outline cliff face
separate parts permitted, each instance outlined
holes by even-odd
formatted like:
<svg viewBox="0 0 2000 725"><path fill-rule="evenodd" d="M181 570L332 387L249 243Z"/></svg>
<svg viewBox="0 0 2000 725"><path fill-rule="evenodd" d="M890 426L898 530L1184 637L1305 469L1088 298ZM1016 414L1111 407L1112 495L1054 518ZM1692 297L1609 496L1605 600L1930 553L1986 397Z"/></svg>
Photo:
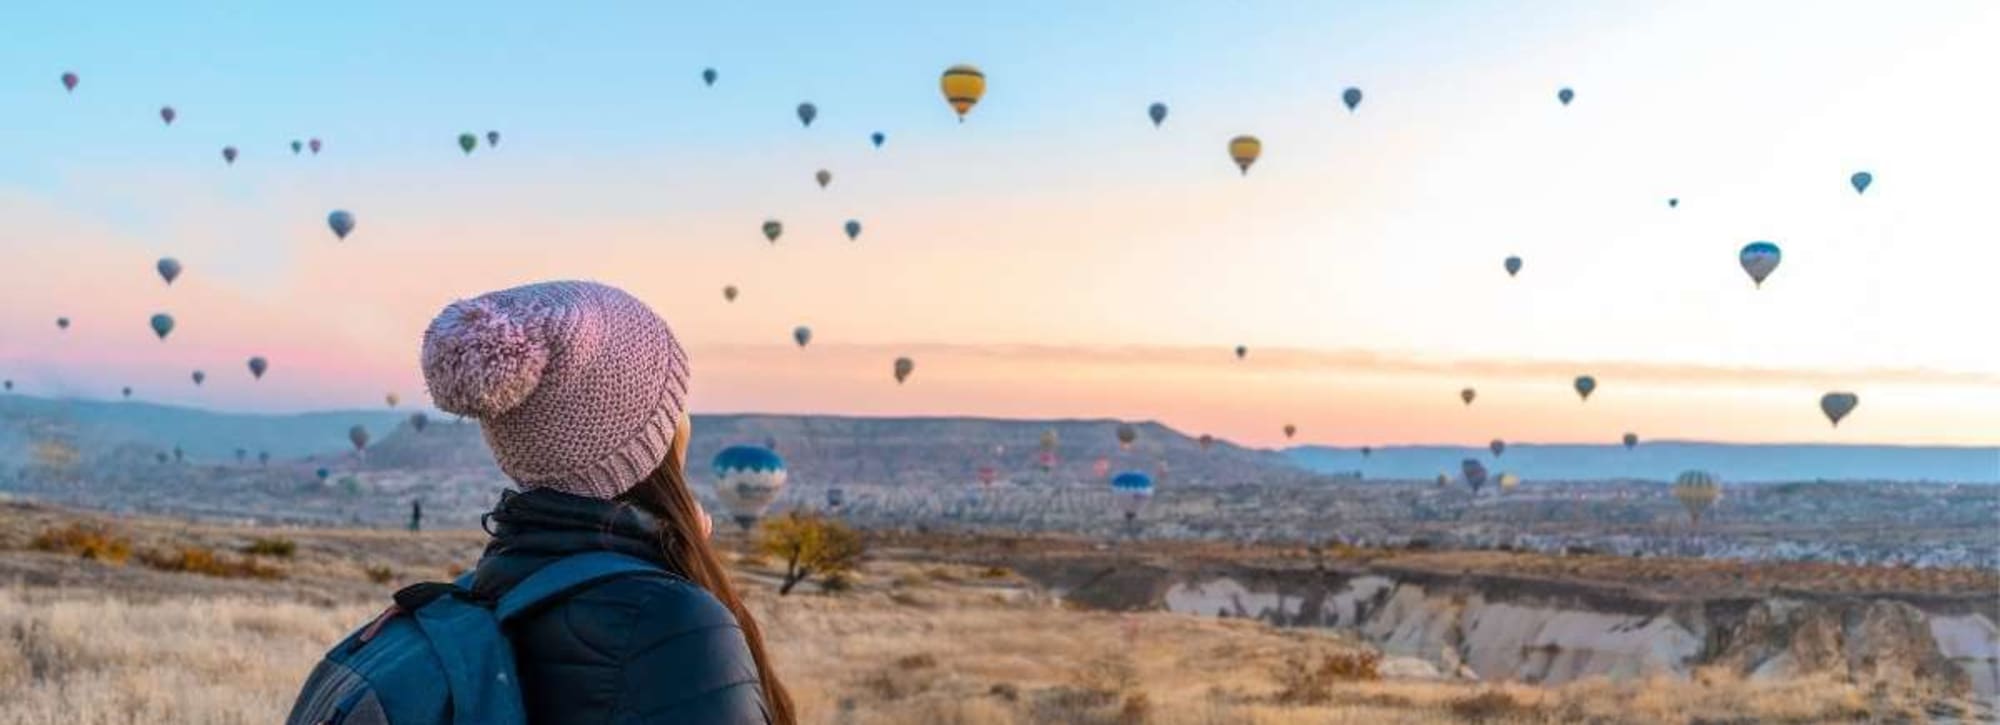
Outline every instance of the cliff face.
<svg viewBox="0 0 2000 725"><path fill-rule="evenodd" d="M1411 571L1277 571L1229 568L1136 584L1140 572L1067 578L1058 593L1081 603L1124 608L1155 606L1190 614L1254 618L1285 626L1337 627L1356 631L1391 655L1423 659L1448 676L1554 684L1595 676L1623 679L1660 675L1686 677L1703 668L1722 668L1750 679L1781 679L1826 674L1862 684L1917 685L1949 693L1971 692L1990 699L2000 694L2000 635L1987 602L1979 600L1910 602L1892 597L1826 597L1807 594L1736 600L1660 599L1566 585L1537 586L1498 578L1425 576ZM1097 591L1116 585L1123 594Z"/></svg>

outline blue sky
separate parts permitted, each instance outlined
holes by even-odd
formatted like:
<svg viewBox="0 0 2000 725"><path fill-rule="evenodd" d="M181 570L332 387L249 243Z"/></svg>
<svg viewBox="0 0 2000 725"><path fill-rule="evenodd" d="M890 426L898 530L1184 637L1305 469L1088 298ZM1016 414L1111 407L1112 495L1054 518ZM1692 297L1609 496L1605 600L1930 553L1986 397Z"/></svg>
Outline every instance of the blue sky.
<svg viewBox="0 0 2000 725"><path fill-rule="evenodd" d="M1863 391L1862 438L1995 441L2000 341L1967 329L1999 253L1989 205L2000 105L1981 89L2000 62L2000 6L1982 2L1872 3L764 3L751 6L342 3L338 6L15 3L0 21L0 242L18 261L5 275L22 302L0 312L0 367L50 388L100 396L135 378L163 400L241 407L311 408L417 390L413 338L449 299L540 277L592 276L632 288L722 361L697 399L710 409L1112 415L1198 421L1241 437L1269 436L1283 418L1335 442L1367 436L1388 416L1402 439L1481 441L1499 421L1439 423L1403 396L1452 402L1460 385L1520 386L1531 435L1593 438L1527 392L1567 382L1517 377L1519 369L1655 369L1653 378L1604 380L1606 401L1633 390L1623 427L1654 422L1692 439L1826 436L1810 402L1829 386ZM1197 410L1183 399L1181 360L1241 343L1306 359L1397 359L1309 371L1207 372L1218 392ZM935 396L885 403L844 393L901 351L924 349ZM276 349L288 373L257 389L230 379L193 392L170 381ZM940 69L975 62L992 79L985 100L961 125L936 94ZM1737 248L1759 238L1783 244L1787 260L1762 291L1734 266ZM155 345L132 320L169 307L187 319L175 347ZM1262 136L1266 156L1240 177L1222 148L1238 132ZM793 324L813 324L828 359L800 366L785 340ZM1006 363L1069 377L1043 384L991 372L995 348L1035 357ZM189 264L188 280L167 291L150 279L151 260L166 253ZM335 247L321 221L331 207L355 211L359 232ZM70 349L38 343L57 313L79 318ZM1089 370L1122 370L1132 389L1092 395ZM462 157L454 136L501 131L501 146ZM1727 405L1730 427L1710 432L1689 401ZM329 145L320 158L293 159L285 143L318 135ZM769 217L787 221L787 240L773 249L755 231ZM1149 368L1105 348L1172 349ZM1152 129L1144 109L1158 99L1173 108L1164 128ZM1859 168L1878 175L1865 197L1845 185ZM1347 85L1367 92L1357 114L1338 105ZM821 113L802 130L791 109L809 99ZM836 235L850 217L868 229L856 245ZM1527 259L1519 280L1498 271L1510 253ZM808 181L818 167L836 174L826 192ZM83 77L74 95L56 82L65 69ZM745 290L734 306L719 301L723 283ZM225 143L243 149L233 168L217 157ZM162 103L181 114L171 129L154 115Z"/></svg>

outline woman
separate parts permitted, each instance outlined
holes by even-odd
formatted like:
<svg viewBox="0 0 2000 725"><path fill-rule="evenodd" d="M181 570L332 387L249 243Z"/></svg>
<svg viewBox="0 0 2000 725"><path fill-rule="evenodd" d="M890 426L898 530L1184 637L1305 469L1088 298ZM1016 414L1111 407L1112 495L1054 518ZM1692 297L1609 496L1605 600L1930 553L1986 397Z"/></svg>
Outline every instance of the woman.
<svg viewBox="0 0 2000 725"><path fill-rule="evenodd" d="M618 289L588 282L551 282L498 291L447 306L425 332L422 359L427 386L438 408L477 419L501 469L523 489L506 493L486 522L493 537L475 572L473 590L495 596L548 563L572 554L606 549L655 562L662 572L610 579L511 622L508 630L531 723L542 725L565 723L794 723L791 699L772 670L759 627L738 596L708 539L712 524L691 491L684 472L690 429L685 406L689 376L687 358L668 326L643 303Z"/></svg>

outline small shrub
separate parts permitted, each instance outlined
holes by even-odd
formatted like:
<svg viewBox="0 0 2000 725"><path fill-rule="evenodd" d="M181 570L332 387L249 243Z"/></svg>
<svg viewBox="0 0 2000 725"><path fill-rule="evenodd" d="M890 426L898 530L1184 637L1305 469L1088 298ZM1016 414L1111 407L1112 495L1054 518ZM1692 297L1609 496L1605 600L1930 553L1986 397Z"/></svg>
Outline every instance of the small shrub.
<svg viewBox="0 0 2000 725"><path fill-rule="evenodd" d="M1507 720L1523 719L1533 714L1534 708L1518 701L1512 696L1500 690L1489 690L1478 694L1460 698L1449 703L1448 708L1454 715L1463 720L1471 722L1489 722Z"/></svg>
<svg viewBox="0 0 2000 725"><path fill-rule="evenodd" d="M1311 655L1290 657L1274 671L1280 689L1275 697L1281 704L1321 705L1331 701L1334 687L1337 683L1379 680L1380 655L1374 651L1360 650L1321 655L1316 661Z"/></svg>
<svg viewBox="0 0 2000 725"><path fill-rule="evenodd" d="M989 566L980 572L979 577L986 579L1003 579L1013 577L1013 572L1008 568L1000 566Z"/></svg>
<svg viewBox="0 0 2000 725"><path fill-rule="evenodd" d="M157 570L180 573L190 573L219 578L248 578L272 580L284 578L283 570L250 558L234 559L219 555L211 550L199 547L185 546L177 550L140 552L139 557L142 563Z"/></svg>
<svg viewBox="0 0 2000 725"><path fill-rule="evenodd" d="M896 662L897 667L904 670L915 670L935 667L937 663L936 657L928 653L919 653L899 658Z"/></svg>
<svg viewBox="0 0 2000 725"><path fill-rule="evenodd" d="M1138 724L1147 722L1151 713L1150 700L1144 692L1134 692L1125 697L1120 708L1118 720L1123 724Z"/></svg>
<svg viewBox="0 0 2000 725"><path fill-rule="evenodd" d="M1017 701L1020 693L1018 687L1011 683L1002 682L993 685L989 688L988 695L1010 702Z"/></svg>
<svg viewBox="0 0 2000 725"><path fill-rule="evenodd" d="M129 540L112 534L103 529L73 523L63 527L46 529L31 540L30 547L35 550L76 555L81 558L117 565L124 564L131 554L131 544Z"/></svg>
<svg viewBox="0 0 2000 725"><path fill-rule="evenodd" d="M942 568L932 568L927 571L925 576L931 580L944 583L954 583L958 581L956 577L949 571Z"/></svg>
<svg viewBox="0 0 2000 725"><path fill-rule="evenodd" d="M820 589L822 593L833 594L845 593L853 588L854 582L852 575L843 572L824 576L820 583Z"/></svg>
<svg viewBox="0 0 2000 725"><path fill-rule="evenodd" d="M254 538L244 549L244 553L253 556L267 556L277 558L291 558L296 552L296 543L288 538L280 537L262 538Z"/></svg>
<svg viewBox="0 0 2000 725"><path fill-rule="evenodd" d="M898 605L923 609L931 608L929 601L909 591L898 590L890 593L889 597L890 601Z"/></svg>
<svg viewBox="0 0 2000 725"><path fill-rule="evenodd" d="M387 565L374 565L366 567L365 573L369 580L376 584L388 584L394 579L394 572Z"/></svg>

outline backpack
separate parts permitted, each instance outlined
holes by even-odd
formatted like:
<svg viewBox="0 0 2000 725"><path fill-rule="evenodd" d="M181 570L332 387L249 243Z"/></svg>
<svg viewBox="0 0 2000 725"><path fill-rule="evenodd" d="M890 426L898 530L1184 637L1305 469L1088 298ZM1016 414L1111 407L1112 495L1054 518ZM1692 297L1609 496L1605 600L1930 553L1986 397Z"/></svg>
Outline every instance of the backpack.
<svg viewBox="0 0 2000 725"><path fill-rule="evenodd" d="M470 572L453 583L431 582L412 585L395 593L395 605L333 647L308 677L286 721L288 725L526 725L526 715L510 643L501 629L507 621L608 579L640 572L665 573L658 565L606 550L568 556L540 568L494 600L472 593Z"/></svg>

